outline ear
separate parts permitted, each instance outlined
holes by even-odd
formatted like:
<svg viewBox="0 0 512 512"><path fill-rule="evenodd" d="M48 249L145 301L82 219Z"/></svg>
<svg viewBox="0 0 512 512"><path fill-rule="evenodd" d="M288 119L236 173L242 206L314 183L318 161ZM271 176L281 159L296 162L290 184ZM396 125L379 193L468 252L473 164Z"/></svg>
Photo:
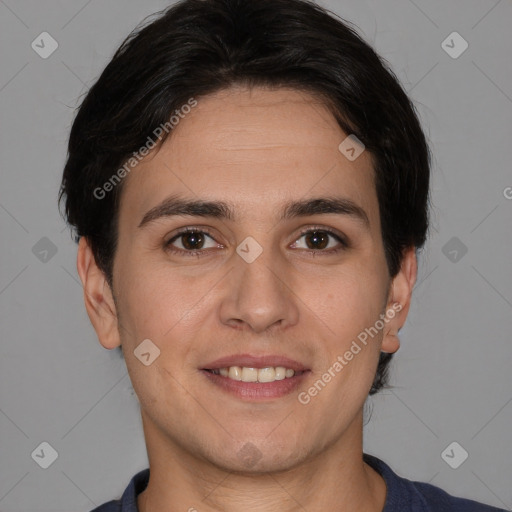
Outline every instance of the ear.
<svg viewBox="0 0 512 512"><path fill-rule="evenodd" d="M97 265L89 243L85 237L81 237L78 248L77 263L77 269L83 286L85 306L90 320L97 334L99 340L102 346L108 349L113 349L121 344L118 327L118 321L116 309L111 289L103 273Z"/></svg>
<svg viewBox="0 0 512 512"><path fill-rule="evenodd" d="M400 271L393 279L391 284L385 313L388 319L384 332L381 348L382 352L393 353L399 349L400 345L400 341L398 337L398 332L404 325L410 307L412 292L417 276L417 261L415 247L409 247L404 253Z"/></svg>

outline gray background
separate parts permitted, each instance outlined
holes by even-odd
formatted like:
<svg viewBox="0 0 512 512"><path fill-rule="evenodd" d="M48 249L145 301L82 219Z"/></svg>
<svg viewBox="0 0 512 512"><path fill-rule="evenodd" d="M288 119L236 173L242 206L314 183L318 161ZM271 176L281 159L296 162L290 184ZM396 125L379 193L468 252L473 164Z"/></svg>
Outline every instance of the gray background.
<svg viewBox="0 0 512 512"><path fill-rule="evenodd" d="M512 314L511 227L512 213L512 178L512 62L511 1L334 0L321 2L358 26L366 39L388 60L417 105L433 149L433 230L420 261L420 273L408 322L401 332L402 344L392 368L392 389L370 399L373 412L365 431L365 451L385 459L395 471L411 479L428 481L454 494L512 509L511 460L512 383L510 378ZM75 266L76 248L57 211L56 199L75 107L129 31L144 17L169 5L165 1L0 0L0 56L1 162L0 221L2 239L0 278L1 357L0 362L0 511L86 511L121 494L134 472L148 466L138 408L124 363L118 352L102 349L87 318ZM48 31L60 46L48 59L42 59L30 46L42 31ZM30 455L45 440L58 452L58 459L47 469L42 469ZM440 455L455 440L470 454L461 466L453 470ZM467 50L455 60L440 45L455 30L470 44ZM452 461L461 456L459 447L450 453Z"/></svg>

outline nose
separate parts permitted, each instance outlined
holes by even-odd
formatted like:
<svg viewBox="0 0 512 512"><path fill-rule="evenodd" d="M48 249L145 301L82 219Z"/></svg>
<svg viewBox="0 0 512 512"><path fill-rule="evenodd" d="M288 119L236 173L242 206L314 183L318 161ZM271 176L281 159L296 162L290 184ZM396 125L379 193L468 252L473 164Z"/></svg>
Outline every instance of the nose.
<svg viewBox="0 0 512 512"><path fill-rule="evenodd" d="M298 322L299 316L298 299L293 292L290 272L287 268L286 261L280 259L279 255L264 249L262 253L255 261L248 263L237 254L232 255L235 261L233 269L227 277L228 284L221 302L219 311L221 323L235 328L251 330L256 333L293 326Z"/></svg>

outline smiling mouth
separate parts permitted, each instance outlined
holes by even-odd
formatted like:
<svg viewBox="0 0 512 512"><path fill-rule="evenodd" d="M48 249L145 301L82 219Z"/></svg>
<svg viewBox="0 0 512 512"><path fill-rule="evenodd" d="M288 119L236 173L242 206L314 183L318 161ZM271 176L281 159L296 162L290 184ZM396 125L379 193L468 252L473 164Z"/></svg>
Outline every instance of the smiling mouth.
<svg viewBox="0 0 512 512"><path fill-rule="evenodd" d="M231 366L214 369L203 369L207 372L224 377L231 380L249 383L269 383L292 378L301 375L306 371L298 371L280 366L274 367L270 366L262 368Z"/></svg>

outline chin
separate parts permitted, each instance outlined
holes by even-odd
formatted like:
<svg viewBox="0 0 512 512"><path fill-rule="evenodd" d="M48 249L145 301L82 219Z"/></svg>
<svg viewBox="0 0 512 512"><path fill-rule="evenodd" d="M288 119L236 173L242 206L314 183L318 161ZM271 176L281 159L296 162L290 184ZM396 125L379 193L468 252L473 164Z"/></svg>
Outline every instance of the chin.
<svg viewBox="0 0 512 512"><path fill-rule="evenodd" d="M292 443L288 446L275 447L275 443L270 443L266 440L259 441L258 440L249 441L236 443L232 442L228 448L222 448L214 453L210 453L206 455L207 460L215 466L224 471L250 475L281 472L290 470L301 463L303 458L303 452L299 453L297 449L296 443Z"/></svg>

